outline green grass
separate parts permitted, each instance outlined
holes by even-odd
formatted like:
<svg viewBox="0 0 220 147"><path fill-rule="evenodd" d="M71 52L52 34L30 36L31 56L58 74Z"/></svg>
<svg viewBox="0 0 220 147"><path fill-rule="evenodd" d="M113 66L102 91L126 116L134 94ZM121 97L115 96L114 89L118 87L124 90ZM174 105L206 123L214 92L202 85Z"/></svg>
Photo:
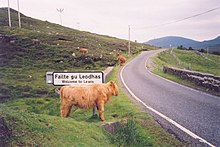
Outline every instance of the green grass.
<svg viewBox="0 0 220 147"><path fill-rule="evenodd" d="M0 43L0 71L0 89L2 89L0 96L0 101L7 99L14 98L37 97L46 97L51 96L53 89L45 84L45 76L46 72L51 71L63 72L65 70L70 71L103 70L109 66L113 66L117 64L117 59L114 53L114 50L122 50L121 54L127 56L127 49L128 41L126 40L120 39L113 37L95 34L65 27L45 21L38 20L21 14L22 28L18 28L17 12L15 10L11 10L11 19L13 23L11 28L8 27L7 17L7 8L0 8L0 26L0 34L9 38ZM151 46L140 43L131 42L131 54L136 54L141 51L155 49ZM76 49L79 47L85 47L89 49L89 53L83 56ZM33 39L38 39L40 43L36 45L33 41ZM71 56L73 52L77 55L75 57ZM11 40L14 43L10 43Z"/></svg>
<svg viewBox="0 0 220 147"><path fill-rule="evenodd" d="M10 146L74 146L105 146L106 144L111 145L107 135L105 133L100 127L101 126L91 122L90 123L79 121L75 121L71 119L62 119L56 116L50 116L43 114L30 113L12 110L7 107L8 106L1 105L1 114L3 109L8 112L1 115L6 121L5 122L9 128L13 132L9 135L8 144Z"/></svg>
<svg viewBox="0 0 220 147"><path fill-rule="evenodd" d="M165 51L158 54L153 57L150 58L153 62L154 69L153 72L163 77L171 80L184 85L200 90L216 95L220 95L219 94L218 92L211 91L207 91L206 88L201 87L190 81L184 80L179 77L173 75L168 73L164 73L163 71L163 67L165 66L178 67L176 68L186 69L194 71L212 74L218 76L220 76L220 56L211 54L201 54L194 51L179 50L175 49L171 50L172 49ZM153 66L148 64L147 66ZM173 54L170 53L173 52ZM206 58L203 57L208 57Z"/></svg>
<svg viewBox="0 0 220 147"><path fill-rule="evenodd" d="M220 56L216 55L208 54L210 55L204 54L200 55L200 54L194 51L190 51L173 49L173 54L171 54L171 50L169 50L162 52L159 54L154 58L154 62L155 62L157 67L156 70L161 70L163 66L171 66L180 68L184 69L189 69L195 71L206 73L208 73L216 75L220 75ZM208 57L210 59L208 60L206 59L202 56Z"/></svg>
<svg viewBox="0 0 220 147"><path fill-rule="evenodd" d="M59 116L59 111L60 101L57 94L57 98L31 98L15 99L0 105L0 113L9 131L8 135L5 135L5 138L0 138L7 141L9 146L23 145L29 146L33 145L34 146L40 145L41 146L120 146L118 145L127 146L182 146L184 145L175 138L160 127L149 115L144 112L128 98L126 94L120 89L118 97L112 97L109 103L106 104L105 109L105 117L107 122L120 122L128 119L128 123L115 134L110 134L104 130L98 117L91 117L92 113L91 110L76 109L78 110L72 112L69 118L63 119ZM117 80L117 73L120 67L116 67L112 74L107 80L114 80L119 84ZM131 143L128 139L133 140ZM130 135L127 134L129 130Z"/></svg>

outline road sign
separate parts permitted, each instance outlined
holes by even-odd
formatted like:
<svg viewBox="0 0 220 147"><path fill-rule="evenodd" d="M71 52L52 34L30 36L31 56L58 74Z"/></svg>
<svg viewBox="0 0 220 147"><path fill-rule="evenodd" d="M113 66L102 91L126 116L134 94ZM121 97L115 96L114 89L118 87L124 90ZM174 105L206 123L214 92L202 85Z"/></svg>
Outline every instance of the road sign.
<svg viewBox="0 0 220 147"><path fill-rule="evenodd" d="M103 83L104 81L104 76L103 72L99 71L94 71L96 72L47 72L46 75L46 80L47 84L52 85L52 84L56 86L70 85L77 84L88 84L99 83Z"/></svg>

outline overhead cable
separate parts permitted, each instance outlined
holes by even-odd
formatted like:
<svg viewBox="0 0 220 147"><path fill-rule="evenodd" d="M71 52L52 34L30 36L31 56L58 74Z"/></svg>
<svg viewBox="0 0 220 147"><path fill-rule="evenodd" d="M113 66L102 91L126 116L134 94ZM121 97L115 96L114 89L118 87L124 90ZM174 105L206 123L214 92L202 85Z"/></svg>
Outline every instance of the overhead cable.
<svg viewBox="0 0 220 147"><path fill-rule="evenodd" d="M207 11L197 14L187 17L185 17L185 18L170 22L166 23L164 23L156 25L143 27L132 27L132 29L147 29L160 27L176 23L187 20L188 19L189 19L200 16L201 15L203 15L210 12L220 9L220 7L216 7L216 8L211 9Z"/></svg>

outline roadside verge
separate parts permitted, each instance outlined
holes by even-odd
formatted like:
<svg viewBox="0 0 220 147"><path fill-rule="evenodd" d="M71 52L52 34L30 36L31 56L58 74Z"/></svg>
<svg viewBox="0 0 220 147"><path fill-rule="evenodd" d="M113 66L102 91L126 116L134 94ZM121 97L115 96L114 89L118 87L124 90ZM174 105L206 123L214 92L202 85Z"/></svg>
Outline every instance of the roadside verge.
<svg viewBox="0 0 220 147"><path fill-rule="evenodd" d="M171 124L173 128L174 126L176 131L176 129L176 128L182 132L184 132L185 135L186 133L188 138L190 135L191 139L192 137L195 143L196 141L196 144L200 143L204 145L205 144L209 146L213 146L213 145L205 140L199 136L195 134L186 128L185 128L173 120L166 116L162 113L156 110L145 103L131 91L126 83L123 78L122 74L124 70L129 64L129 62L127 65L122 68L120 74L120 78L124 86L128 92L132 97L134 99L139 103L145 108L152 113L152 112L157 115L158 118L158 116L169 123L169 125ZM157 51L152 53L152 55L153 55L163 50L159 50ZM149 58L148 57L146 62L147 62ZM149 72L151 73L148 69L147 72ZM147 66L143 67L143 68L147 68L145 67ZM174 131L172 131L172 132L176 132Z"/></svg>

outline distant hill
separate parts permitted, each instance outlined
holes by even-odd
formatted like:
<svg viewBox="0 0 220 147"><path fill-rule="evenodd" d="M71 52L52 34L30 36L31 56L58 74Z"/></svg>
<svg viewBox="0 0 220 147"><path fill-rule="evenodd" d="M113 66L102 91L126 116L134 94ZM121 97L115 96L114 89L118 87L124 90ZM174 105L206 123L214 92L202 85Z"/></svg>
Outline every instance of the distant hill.
<svg viewBox="0 0 220 147"><path fill-rule="evenodd" d="M181 45L186 46L190 46L198 43L200 42L191 39L183 38L185 37L171 36L166 36L168 37L159 38L150 40L144 43L154 45L164 48L177 47Z"/></svg>
<svg viewBox="0 0 220 147"><path fill-rule="evenodd" d="M194 49L206 49L207 47L213 52L215 51L220 52L220 36L217 37L217 38L210 40L203 41L201 42L186 38L182 37L174 36L166 36L168 37L164 37L150 40L144 43L157 46L164 48L177 47L181 45L184 47L188 48L191 47Z"/></svg>
<svg viewBox="0 0 220 147"><path fill-rule="evenodd" d="M198 48L207 47L211 47L220 46L220 36L217 37L217 38L210 40L204 41L200 43L196 46L194 46Z"/></svg>

